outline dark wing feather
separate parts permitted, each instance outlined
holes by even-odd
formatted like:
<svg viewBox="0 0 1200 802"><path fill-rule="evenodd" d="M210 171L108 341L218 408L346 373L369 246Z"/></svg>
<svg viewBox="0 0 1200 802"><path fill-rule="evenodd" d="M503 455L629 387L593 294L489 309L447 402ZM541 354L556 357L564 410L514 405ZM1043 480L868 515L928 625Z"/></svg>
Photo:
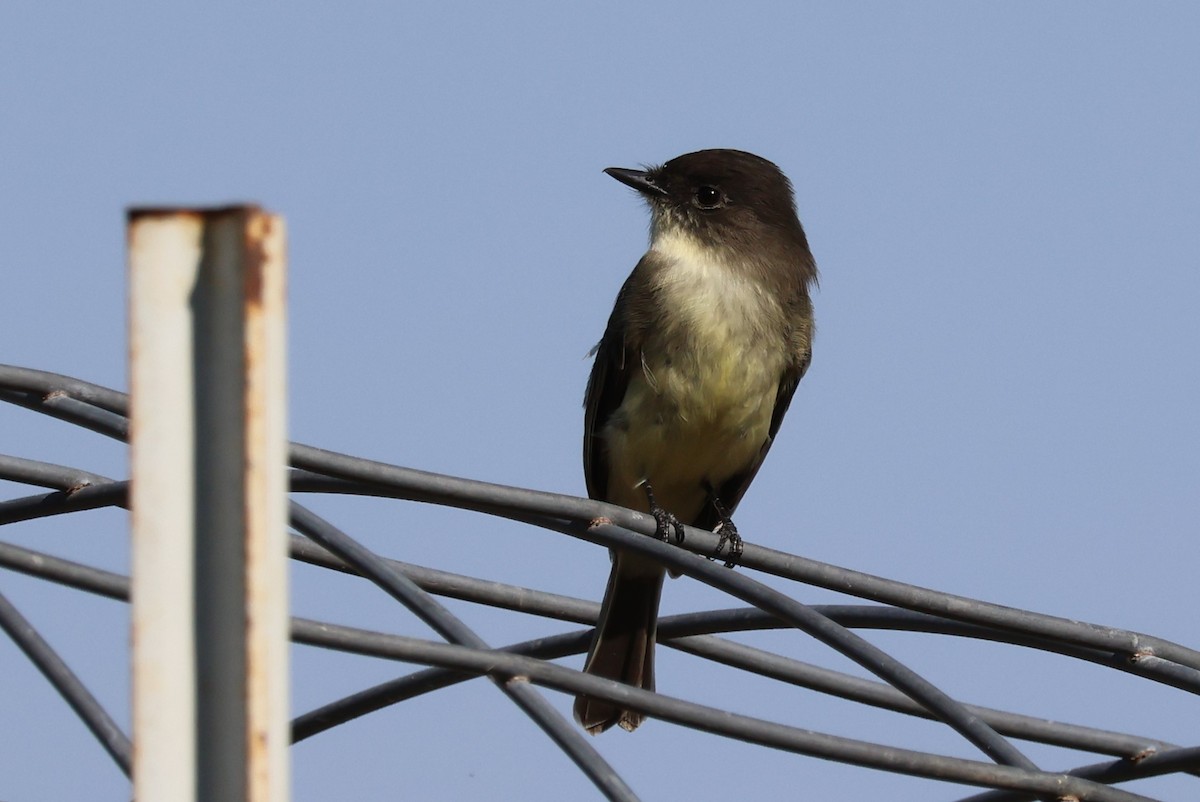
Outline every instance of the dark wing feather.
<svg viewBox="0 0 1200 802"><path fill-rule="evenodd" d="M583 453L585 479L589 497L607 501L607 484L609 476L607 457L601 435L604 427L624 399L632 370L640 369L640 352L643 330L652 317L650 310L656 295L648 286L649 275L654 268L651 256L643 257L626 281L618 295L603 337L594 350L595 359L586 390Z"/></svg>
<svg viewBox="0 0 1200 802"><path fill-rule="evenodd" d="M611 342L607 336L594 348L595 360L588 382L585 400L585 418L583 448L583 460L586 486L589 497L602 500L607 499L607 485L608 477L607 458L601 436L602 427L612 413L622 402L628 382L628 361L620 342Z"/></svg>

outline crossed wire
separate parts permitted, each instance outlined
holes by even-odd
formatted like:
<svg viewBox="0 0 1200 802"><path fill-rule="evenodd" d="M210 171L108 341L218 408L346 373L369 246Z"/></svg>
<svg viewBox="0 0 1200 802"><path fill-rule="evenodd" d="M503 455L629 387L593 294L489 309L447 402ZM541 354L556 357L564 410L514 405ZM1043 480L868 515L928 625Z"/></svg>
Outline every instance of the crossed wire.
<svg viewBox="0 0 1200 802"><path fill-rule="evenodd" d="M1111 668L1195 694L1200 692L1200 652L1161 638L983 602L878 577L746 543L738 572L694 556L714 553L717 535L688 527L685 547L658 541L652 517L603 502L452 477L292 444L289 452L291 492L361 495L434 503L511 519L609 547L643 553L750 606L662 617L659 627L660 644L785 683L910 716L942 721L978 749L986 759L969 760L821 733L626 686L550 662L586 651L599 610L597 603L391 560L375 553L298 502L289 501L292 559L366 578L402 604L443 638L435 641L293 617L290 637L297 643L428 667L302 713L291 722L294 743L388 706L484 675L540 726L609 800L639 798L578 728L548 703L537 687L603 699L666 721L788 752L882 770L993 789L962 802L1069 799L1127 802L1150 799L1109 784L1172 773L1200 774L1200 747L1183 747L1161 740L1043 719L959 702L853 631L859 629L899 630L986 640L1049 652ZM129 437L128 400L125 394L74 378L0 364L0 399L124 441ZM106 507L126 507L129 483L70 467L0 454L0 479L51 489L47 493L0 501L0 525ZM0 625L42 672L127 775L131 773L131 740L33 626L0 593ZM490 646L434 598L435 594L582 625L578 630L500 647ZM129 601L129 577L0 541L0 566L112 599ZM795 629L852 659L884 682L866 680L718 637L722 633L760 629ZM1114 758L1060 772L1040 770L1010 739L1044 743ZM754 571L876 602L853 605L807 605L751 577Z"/></svg>

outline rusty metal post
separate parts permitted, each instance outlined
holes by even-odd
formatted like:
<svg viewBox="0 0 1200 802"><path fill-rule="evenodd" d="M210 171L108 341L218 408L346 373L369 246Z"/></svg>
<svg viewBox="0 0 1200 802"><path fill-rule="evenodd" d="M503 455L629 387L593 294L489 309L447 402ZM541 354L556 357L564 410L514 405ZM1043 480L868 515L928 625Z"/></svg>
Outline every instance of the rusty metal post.
<svg viewBox="0 0 1200 802"><path fill-rule="evenodd" d="M134 783L136 799L283 802L288 798L287 729L286 456L284 342L284 233L281 219L249 206L208 210L135 210L130 213L131 323L134 705Z"/></svg>

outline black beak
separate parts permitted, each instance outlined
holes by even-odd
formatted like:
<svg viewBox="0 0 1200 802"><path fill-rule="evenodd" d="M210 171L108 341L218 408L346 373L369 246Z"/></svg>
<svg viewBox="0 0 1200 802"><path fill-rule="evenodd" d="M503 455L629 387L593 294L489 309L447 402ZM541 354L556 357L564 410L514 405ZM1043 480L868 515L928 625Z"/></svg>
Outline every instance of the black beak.
<svg viewBox="0 0 1200 802"><path fill-rule="evenodd" d="M653 176L649 173L644 171L624 168L611 167L604 170L606 174L647 196L653 196L657 195L664 196L668 194L666 190L654 182Z"/></svg>

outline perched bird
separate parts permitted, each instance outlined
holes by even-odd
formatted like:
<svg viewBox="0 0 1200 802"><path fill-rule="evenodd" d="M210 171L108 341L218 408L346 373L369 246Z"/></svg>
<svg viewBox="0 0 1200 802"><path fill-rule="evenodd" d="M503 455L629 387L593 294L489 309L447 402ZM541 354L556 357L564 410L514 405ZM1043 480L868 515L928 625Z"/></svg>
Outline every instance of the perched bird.
<svg viewBox="0 0 1200 802"><path fill-rule="evenodd" d="M646 171L611 167L604 172L638 191L651 208L650 246L619 292L596 356L586 391L583 454L588 496L654 515L659 537L682 539L681 523L716 531L730 546L731 562L741 550L741 541L730 518L770 448L796 388L810 363L813 320L810 292L818 274L796 211L790 182L774 163L744 151L716 149L686 154ZM654 649L664 568L649 558L617 550L584 672L654 690ZM594 735L616 724L632 732L644 715L582 694L575 699L575 718Z"/></svg>

